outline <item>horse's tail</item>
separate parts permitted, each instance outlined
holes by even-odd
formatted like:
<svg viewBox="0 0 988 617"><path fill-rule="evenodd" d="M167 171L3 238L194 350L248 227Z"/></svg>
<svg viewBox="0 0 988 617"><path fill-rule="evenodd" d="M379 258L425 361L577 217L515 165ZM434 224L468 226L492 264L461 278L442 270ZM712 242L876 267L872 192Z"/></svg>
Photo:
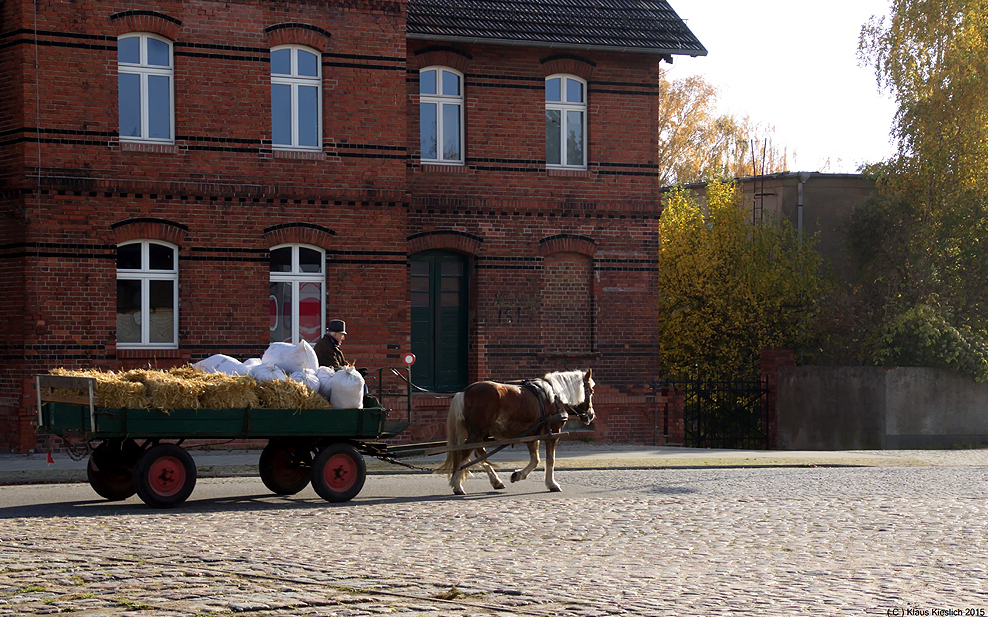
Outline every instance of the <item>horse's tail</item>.
<svg viewBox="0 0 988 617"><path fill-rule="evenodd" d="M464 418L464 393L461 391L454 396L450 405L447 421L447 446L458 446L466 443L467 433ZM451 477L465 460L469 456L469 452L461 450L447 452L445 461L435 470L435 474L444 474Z"/></svg>

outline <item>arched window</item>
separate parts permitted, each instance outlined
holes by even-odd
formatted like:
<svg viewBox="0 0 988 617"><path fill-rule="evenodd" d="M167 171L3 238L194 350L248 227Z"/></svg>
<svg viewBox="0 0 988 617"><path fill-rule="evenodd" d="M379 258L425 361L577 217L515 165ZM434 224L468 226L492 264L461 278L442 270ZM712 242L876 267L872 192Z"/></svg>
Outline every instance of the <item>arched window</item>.
<svg viewBox="0 0 988 617"><path fill-rule="evenodd" d="M547 78L545 83L546 165L550 168L586 168L586 136L587 120L586 81L571 75L554 75Z"/></svg>
<svg viewBox="0 0 988 617"><path fill-rule="evenodd" d="M313 50L297 46L281 46L272 49L270 58L271 76L272 144L274 148L321 150L321 66L320 55Z"/></svg>
<svg viewBox="0 0 988 617"><path fill-rule="evenodd" d="M452 164L463 164L464 107L463 102L463 77L461 73L445 67L428 67L420 71L420 118L421 160L425 163Z"/></svg>
<svg viewBox="0 0 988 617"><path fill-rule="evenodd" d="M117 348L177 348L178 330L178 251L176 246L156 241L140 240L121 244L117 248Z"/></svg>
<svg viewBox="0 0 988 617"><path fill-rule="evenodd" d="M170 41L152 34L142 33L124 34L118 38L118 97L119 133L121 140L133 141L174 142L173 49Z"/></svg>
<svg viewBox="0 0 988 617"><path fill-rule="evenodd" d="M323 335L325 308L325 253L321 249L299 245L281 245L270 250L270 341L296 343L304 339L312 344Z"/></svg>

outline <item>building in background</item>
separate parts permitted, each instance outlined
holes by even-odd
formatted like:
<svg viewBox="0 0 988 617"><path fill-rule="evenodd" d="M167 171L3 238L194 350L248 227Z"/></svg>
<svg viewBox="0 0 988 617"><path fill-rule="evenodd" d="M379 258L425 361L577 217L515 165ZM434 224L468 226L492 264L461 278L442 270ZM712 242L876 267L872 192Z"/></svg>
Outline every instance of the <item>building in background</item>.
<svg viewBox="0 0 988 617"><path fill-rule="evenodd" d="M661 209L655 145L659 64L676 56L707 53L666 1L589 4L462 1L214 2L194 0L43 4L6 0L0 4L0 275L0 449L24 453L36 448L34 375L59 366L112 369L182 365L219 352L243 359L260 355L271 341L317 340L331 317L347 320L347 357L366 367L398 365L403 352L415 352L414 382L435 394L418 395L410 438L440 435L449 393L475 380L534 377L556 369L592 367L598 384L598 439L612 441L676 441L676 427L662 426L653 297L657 218Z"/></svg>

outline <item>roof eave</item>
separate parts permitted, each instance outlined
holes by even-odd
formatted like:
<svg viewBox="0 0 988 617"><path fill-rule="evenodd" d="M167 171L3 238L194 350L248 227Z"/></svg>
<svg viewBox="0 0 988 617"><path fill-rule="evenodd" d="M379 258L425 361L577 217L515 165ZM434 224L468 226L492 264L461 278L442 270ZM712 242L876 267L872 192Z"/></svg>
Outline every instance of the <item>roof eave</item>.
<svg viewBox="0 0 988 617"><path fill-rule="evenodd" d="M406 32L407 39L462 43L467 44L481 44L511 46L529 46L559 49L585 51L607 51L625 53L635 53L657 55L671 63L674 55L694 57L707 55L707 49L695 50L618 46L565 43L544 41L452 36L416 33Z"/></svg>

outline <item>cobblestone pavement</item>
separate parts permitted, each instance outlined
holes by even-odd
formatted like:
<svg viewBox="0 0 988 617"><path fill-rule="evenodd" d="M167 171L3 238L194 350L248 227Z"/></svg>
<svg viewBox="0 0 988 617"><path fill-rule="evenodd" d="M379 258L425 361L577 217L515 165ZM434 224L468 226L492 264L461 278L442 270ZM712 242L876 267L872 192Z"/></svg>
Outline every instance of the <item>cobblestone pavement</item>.
<svg viewBox="0 0 988 617"><path fill-rule="evenodd" d="M463 499L450 496L328 504L315 498L212 505L164 511L102 508L90 515L3 517L0 486L0 617L72 612L78 615L138 615L146 617L224 614L341 616L606 615L985 615L988 610L988 466L961 465L822 468L679 469L572 471L556 473L561 484L586 487L576 498L560 494L520 498L510 492L492 494L480 476L466 484L474 493ZM226 478L200 482L260 483L252 478ZM526 482L542 484L538 473Z"/></svg>

